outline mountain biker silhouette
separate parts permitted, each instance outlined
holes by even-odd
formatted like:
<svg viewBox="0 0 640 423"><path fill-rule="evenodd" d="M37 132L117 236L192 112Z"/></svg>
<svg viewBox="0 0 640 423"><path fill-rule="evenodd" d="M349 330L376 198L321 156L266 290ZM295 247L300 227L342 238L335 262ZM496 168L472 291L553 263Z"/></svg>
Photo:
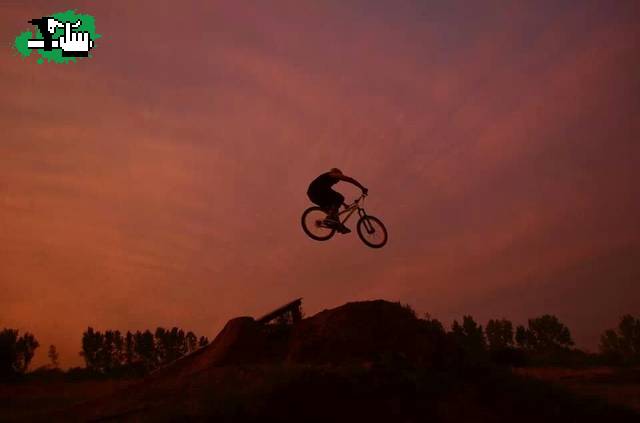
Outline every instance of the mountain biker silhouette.
<svg viewBox="0 0 640 423"><path fill-rule="evenodd" d="M344 204L344 196L338 192L334 191L331 187L340 181L348 182L360 188L365 196L369 190L352 177L344 175L340 169L336 168L332 168L331 170L320 175L311 182L307 191L307 195L311 201L320 207L328 214L325 223L334 227L338 231L344 235L352 231L341 223L338 217L339 208Z"/></svg>

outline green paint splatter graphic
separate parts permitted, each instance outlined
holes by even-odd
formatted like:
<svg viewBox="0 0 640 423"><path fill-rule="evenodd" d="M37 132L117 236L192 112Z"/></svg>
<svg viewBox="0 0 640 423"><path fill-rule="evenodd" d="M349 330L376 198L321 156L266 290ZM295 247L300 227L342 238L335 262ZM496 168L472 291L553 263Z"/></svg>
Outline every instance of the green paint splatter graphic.
<svg viewBox="0 0 640 423"><path fill-rule="evenodd" d="M61 22L75 22L80 20L81 24L78 28L74 28L74 32L88 32L90 35L90 39L94 41L93 50L97 45L96 40L102 36L96 32L95 25L95 20L93 16L84 14L77 14L73 9L68 11L56 13L48 15ZM38 28L34 27L27 31L23 32L15 38L14 47L23 58L30 56L32 51L28 46L29 39L42 39L43 37ZM65 64L71 62L75 62L79 57L62 57L62 49L55 48L50 51L45 51L41 49L36 50L40 57L38 58L37 63L42 64L45 60L49 62ZM58 27L52 36L55 41L64 34L64 29ZM85 59L81 56L80 59Z"/></svg>
<svg viewBox="0 0 640 423"><path fill-rule="evenodd" d="M15 47L22 56L27 57L31 55L31 51L28 47L28 40L31 38L32 34L30 31L25 31L18 36L15 40Z"/></svg>

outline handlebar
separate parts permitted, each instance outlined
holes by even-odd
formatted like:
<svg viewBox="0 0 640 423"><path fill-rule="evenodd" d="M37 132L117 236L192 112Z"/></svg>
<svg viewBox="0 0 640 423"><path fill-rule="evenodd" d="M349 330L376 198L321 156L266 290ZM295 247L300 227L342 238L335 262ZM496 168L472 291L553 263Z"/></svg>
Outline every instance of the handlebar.
<svg viewBox="0 0 640 423"><path fill-rule="evenodd" d="M368 194L366 194L362 193L356 200L355 198L355 203L359 203L362 199L363 201L365 197L367 197Z"/></svg>

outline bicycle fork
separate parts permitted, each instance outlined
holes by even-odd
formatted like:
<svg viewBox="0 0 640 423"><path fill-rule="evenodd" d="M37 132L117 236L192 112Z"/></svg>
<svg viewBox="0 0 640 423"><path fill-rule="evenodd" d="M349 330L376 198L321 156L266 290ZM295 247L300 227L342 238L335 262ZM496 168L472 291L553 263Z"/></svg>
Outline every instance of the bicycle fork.
<svg viewBox="0 0 640 423"><path fill-rule="evenodd" d="M363 219L363 224L368 234L371 234L375 232L375 231L373 227L369 221L369 219ZM358 213L361 219L366 217L366 213L363 208L358 208Z"/></svg>

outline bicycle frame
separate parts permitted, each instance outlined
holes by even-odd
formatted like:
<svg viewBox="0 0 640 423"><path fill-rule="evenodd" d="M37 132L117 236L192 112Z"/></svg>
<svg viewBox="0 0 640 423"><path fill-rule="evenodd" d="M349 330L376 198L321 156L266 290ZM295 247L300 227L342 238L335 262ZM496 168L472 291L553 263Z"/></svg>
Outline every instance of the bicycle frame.
<svg viewBox="0 0 640 423"><path fill-rule="evenodd" d="M344 225L346 222L357 209L358 214L361 218L367 215L363 207L360 206L360 201L365 199L365 195L361 195L358 199L355 200L352 204L348 205L345 204L346 208L338 213L339 217L347 213L347 216L343 219L341 219L341 223Z"/></svg>
<svg viewBox="0 0 640 423"><path fill-rule="evenodd" d="M357 210L359 217L356 226L356 231L361 240L368 246L372 248L379 248L385 245L387 241L387 231L383 223L377 218L367 214L364 208L364 199L367 195L363 193L360 197L356 199L350 204L344 203L340 206L345 208L330 218L328 215L332 210L318 206L313 206L308 208L303 212L301 221L304 232L311 238L317 241L325 241L329 239L337 232L344 234L352 231L345 228L345 224ZM329 232L325 231L317 232L315 228L320 228L329 229Z"/></svg>

